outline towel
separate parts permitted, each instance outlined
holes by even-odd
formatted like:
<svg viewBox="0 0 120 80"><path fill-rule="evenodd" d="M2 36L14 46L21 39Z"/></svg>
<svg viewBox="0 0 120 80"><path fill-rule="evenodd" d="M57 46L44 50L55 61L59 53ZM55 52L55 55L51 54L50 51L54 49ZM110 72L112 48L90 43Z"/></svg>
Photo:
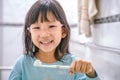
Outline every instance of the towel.
<svg viewBox="0 0 120 80"><path fill-rule="evenodd" d="M98 11L96 7L95 0L78 0L78 26L79 32L80 34L84 34L87 36L85 37L90 37L91 35L91 31L90 24L91 24L93 20L95 15L96 15Z"/></svg>

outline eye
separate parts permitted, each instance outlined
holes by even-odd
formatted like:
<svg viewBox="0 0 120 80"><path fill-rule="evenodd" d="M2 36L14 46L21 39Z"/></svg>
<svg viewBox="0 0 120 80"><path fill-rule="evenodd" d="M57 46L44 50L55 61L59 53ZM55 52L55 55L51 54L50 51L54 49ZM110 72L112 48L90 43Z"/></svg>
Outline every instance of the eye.
<svg viewBox="0 0 120 80"><path fill-rule="evenodd" d="M40 27L34 27L31 29L40 29Z"/></svg>
<svg viewBox="0 0 120 80"><path fill-rule="evenodd" d="M48 27L50 28L57 27L55 25L51 25L51 26Z"/></svg>

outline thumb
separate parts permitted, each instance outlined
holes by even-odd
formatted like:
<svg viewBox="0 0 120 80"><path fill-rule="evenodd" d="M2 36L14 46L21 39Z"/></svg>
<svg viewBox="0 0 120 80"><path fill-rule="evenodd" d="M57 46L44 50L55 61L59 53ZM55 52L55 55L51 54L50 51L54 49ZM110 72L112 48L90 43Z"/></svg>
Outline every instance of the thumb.
<svg viewBox="0 0 120 80"><path fill-rule="evenodd" d="M76 61L73 61L70 66L69 72L70 76L72 76L74 72L75 62Z"/></svg>
<svg viewBox="0 0 120 80"><path fill-rule="evenodd" d="M71 66L69 70L69 75L72 76L74 72L74 70Z"/></svg>

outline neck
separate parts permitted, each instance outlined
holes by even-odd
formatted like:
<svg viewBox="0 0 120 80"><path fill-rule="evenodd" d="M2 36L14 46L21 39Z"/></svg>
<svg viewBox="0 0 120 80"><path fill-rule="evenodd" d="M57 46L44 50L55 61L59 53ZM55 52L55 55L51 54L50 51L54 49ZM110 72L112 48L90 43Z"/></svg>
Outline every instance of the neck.
<svg viewBox="0 0 120 80"><path fill-rule="evenodd" d="M36 58L45 63L53 63L57 61L54 56L54 52L45 53L45 52L40 51L36 54Z"/></svg>

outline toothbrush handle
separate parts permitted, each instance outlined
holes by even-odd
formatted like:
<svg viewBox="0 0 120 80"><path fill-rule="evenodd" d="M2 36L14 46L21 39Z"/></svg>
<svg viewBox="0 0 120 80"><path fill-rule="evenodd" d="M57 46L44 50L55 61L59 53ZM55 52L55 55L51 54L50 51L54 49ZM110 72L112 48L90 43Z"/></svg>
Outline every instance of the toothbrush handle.
<svg viewBox="0 0 120 80"><path fill-rule="evenodd" d="M69 69L69 66L56 65L40 65L37 67L42 67L51 68L64 69Z"/></svg>
<svg viewBox="0 0 120 80"><path fill-rule="evenodd" d="M71 67L69 66L57 65L46 65L42 64L39 60L36 60L33 65L37 67L42 67L51 68L64 69L69 69Z"/></svg>

